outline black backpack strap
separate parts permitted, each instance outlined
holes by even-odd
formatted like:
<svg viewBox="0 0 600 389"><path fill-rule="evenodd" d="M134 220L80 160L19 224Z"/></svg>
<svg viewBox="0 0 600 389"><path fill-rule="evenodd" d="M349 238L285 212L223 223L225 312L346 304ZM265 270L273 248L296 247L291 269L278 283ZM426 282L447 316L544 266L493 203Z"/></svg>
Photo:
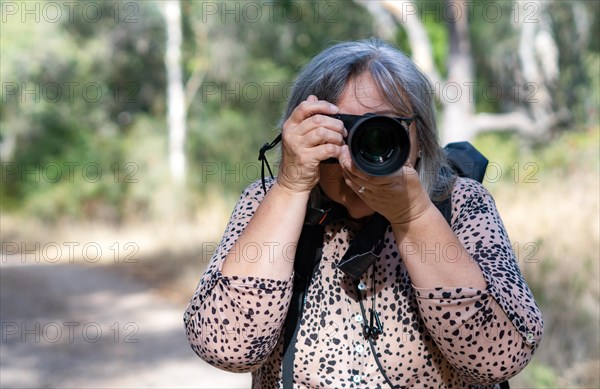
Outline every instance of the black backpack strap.
<svg viewBox="0 0 600 389"><path fill-rule="evenodd" d="M435 205L443 216L447 223L451 226L452 211L451 198L449 195L446 199L439 203L435 203Z"/></svg>
<svg viewBox="0 0 600 389"><path fill-rule="evenodd" d="M282 370L283 387L292 389L294 380L293 372L294 366L294 358L296 350L296 341L302 313L305 295L315 268L320 262L322 251L324 231L324 226L320 225L313 225L305 224L303 228L298 242L294 266L294 280L292 297L286 318L284 328Z"/></svg>
<svg viewBox="0 0 600 389"><path fill-rule="evenodd" d="M322 209L308 207L303 228L298 242L294 264L294 279L292 296L285 322L284 328L283 351L282 365L283 387L291 389L294 381L293 372L297 335L302 315L305 297L314 272L320 261L322 254L323 241L325 225L341 219L347 215L346 208L337 203L327 201Z"/></svg>
<svg viewBox="0 0 600 389"><path fill-rule="evenodd" d="M510 386L508 381L504 381L500 383L500 389L510 389Z"/></svg>

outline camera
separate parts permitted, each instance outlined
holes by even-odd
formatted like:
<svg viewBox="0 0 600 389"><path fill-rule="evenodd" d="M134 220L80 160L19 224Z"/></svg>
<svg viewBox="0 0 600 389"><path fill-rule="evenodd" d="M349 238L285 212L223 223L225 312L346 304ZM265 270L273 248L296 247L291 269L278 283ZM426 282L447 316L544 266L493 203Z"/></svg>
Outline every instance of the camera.
<svg viewBox="0 0 600 389"><path fill-rule="evenodd" d="M393 117L373 114L359 115L337 114L330 116L343 122L345 127L348 131L348 135L345 141L348 146L355 165L364 172L373 176L385 176L394 173L404 165L410 153L410 142L408 128L415 117ZM335 159L329 159L323 163L336 163Z"/></svg>

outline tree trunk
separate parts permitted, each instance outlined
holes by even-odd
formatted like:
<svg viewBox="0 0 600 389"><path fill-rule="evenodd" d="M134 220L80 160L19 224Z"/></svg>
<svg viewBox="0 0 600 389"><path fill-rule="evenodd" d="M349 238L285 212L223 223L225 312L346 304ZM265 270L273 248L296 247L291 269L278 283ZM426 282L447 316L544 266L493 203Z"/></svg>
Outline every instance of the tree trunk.
<svg viewBox="0 0 600 389"><path fill-rule="evenodd" d="M181 5L179 0L170 0L163 3L167 34L165 60L165 64L167 72L167 100L168 114L167 119L169 135L169 159L170 171L175 183L179 185L185 183L186 171L185 146L186 130L186 111L185 96L181 66L181 53L182 37L181 14Z"/></svg>
<svg viewBox="0 0 600 389"><path fill-rule="evenodd" d="M412 59L429 78L434 84L439 85L441 78L434 64L432 44L422 23L420 20L416 5L410 0L403 0L399 1L393 0L385 0L381 2L382 7L390 13L401 23L407 34L412 54ZM378 19L376 24L381 24ZM377 18L379 14L373 14Z"/></svg>
<svg viewBox="0 0 600 389"><path fill-rule="evenodd" d="M444 108L442 115L442 137L446 143L471 139L474 135L472 118L474 114L474 71L471 55L471 47L468 28L468 5L465 0L447 0L446 4L449 41L449 52L447 60L448 76L439 96Z"/></svg>
<svg viewBox="0 0 600 389"><path fill-rule="evenodd" d="M520 37L518 49L524 85L523 95L535 93L535 98L530 101L522 101L520 106L512 112L500 113L475 113L475 81L469 33L468 28L469 0L445 0L444 15L447 19L449 40L448 75L447 80L442 80L434 65L432 46L419 15L417 4L410 0L383 0L380 5L389 12L406 31L414 60L433 82L436 95L442 106L439 125L443 143L466 140L470 140L479 132L498 130L516 131L530 138L542 139L559 120L564 119L565 113L553 111L548 86L556 80L558 71L558 51L551 33L547 11L547 4L537 1L524 5L519 1L515 2L515 12L525 5L541 11L535 21L524 22L523 12L512 17L517 21L517 31ZM375 6L365 6L377 20L380 16L381 12L374 12Z"/></svg>

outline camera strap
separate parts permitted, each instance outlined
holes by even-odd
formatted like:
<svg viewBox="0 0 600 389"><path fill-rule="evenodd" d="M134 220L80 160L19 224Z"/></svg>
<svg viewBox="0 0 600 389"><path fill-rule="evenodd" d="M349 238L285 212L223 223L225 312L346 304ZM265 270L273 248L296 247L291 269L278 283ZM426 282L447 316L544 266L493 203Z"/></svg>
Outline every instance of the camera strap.
<svg viewBox="0 0 600 389"><path fill-rule="evenodd" d="M266 191L265 169L265 164L267 168L272 179L274 178L274 176L268 161L266 157L266 152L270 150L276 146L282 139L281 132L271 143L266 143L260 148L259 153L258 160L261 161L261 182L263 191L266 196Z"/></svg>
<svg viewBox="0 0 600 389"><path fill-rule="evenodd" d="M383 239L389 223L382 215L375 213L366 223L350 243L349 247L344 255L336 266L354 281L357 281L375 261L379 256L383 248Z"/></svg>

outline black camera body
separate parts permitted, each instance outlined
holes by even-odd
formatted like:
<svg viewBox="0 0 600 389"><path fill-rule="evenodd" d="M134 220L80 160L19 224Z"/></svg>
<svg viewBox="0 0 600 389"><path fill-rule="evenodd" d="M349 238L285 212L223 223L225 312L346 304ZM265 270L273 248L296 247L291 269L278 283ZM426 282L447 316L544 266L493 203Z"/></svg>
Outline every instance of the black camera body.
<svg viewBox="0 0 600 389"><path fill-rule="evenodd" d="M397 171L405 164L410 152L410 141L408 128L415 117L393 117L373 114L359 115L336 114L330 116L344 122L344 126L348 131L348 135L345 141L348 146L355 165L364 172L373 176L384 176L389 175ZM333 163L337 160L328 160L323 163Z"/></svg>

